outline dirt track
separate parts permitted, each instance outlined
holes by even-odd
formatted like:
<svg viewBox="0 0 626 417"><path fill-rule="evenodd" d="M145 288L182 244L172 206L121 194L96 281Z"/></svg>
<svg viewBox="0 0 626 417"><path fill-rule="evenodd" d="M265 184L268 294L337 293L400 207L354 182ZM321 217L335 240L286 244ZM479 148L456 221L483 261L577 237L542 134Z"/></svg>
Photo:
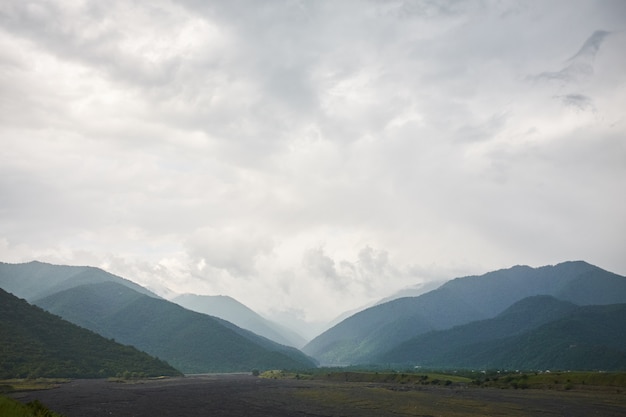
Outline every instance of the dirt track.
<svg viewBox="0 0 626 417"><path fill-rule="evenodd" d="M622 417L626 415L626 394L617 392L595 392L480 389L434 387L409 389L402 386L321 382L315 381L262 379L247 375L207 375L127 383L116 383L103 380L76 380L51 390L17 393L11 396L25 402L37 399L53 410L69 417L237 416L357 416L361 417L394 415L419 416L564 416L573 417L582 416Z"/></svg>

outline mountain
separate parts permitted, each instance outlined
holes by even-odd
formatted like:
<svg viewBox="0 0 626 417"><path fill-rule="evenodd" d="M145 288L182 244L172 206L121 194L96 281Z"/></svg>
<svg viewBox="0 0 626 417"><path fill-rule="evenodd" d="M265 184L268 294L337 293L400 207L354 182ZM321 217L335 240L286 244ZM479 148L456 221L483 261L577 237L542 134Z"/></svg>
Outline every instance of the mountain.
<svg viewBox="0 0 626 417"><path fill-rule="evenodd" d="M164 359L185 373L249 371L254 368L265 369L287 369L316 367L316 363L297 349L281 345L218 318L191 311L171 302L147 296L115 282L102 282L74 287L37 300L36 304L61 317L105 336L136 347Z"/></svg>
<svg viewBox="0 0 626 417"><path fill-rule="evenodd" d="M171 301L193 311L221 318L243 328L281 344L297 347L302 347L306 343L305 339L294 332L264 318L243 304L228 296L214 296L190 294L182 294L172 299Z"/></svg>
<svg viewBox="0 0 626 417"><path fill-rule="evenodd" d="M605 305L583 306L571 315L544 325L536 329L493 345L487 349L483 346L478 346L466 353L474 363L483 363L490 368L499 367L510 369L528 368L533 369L552 369L601 370L622 371L626 370L626 304L616 304L614 305Z"/></svg>
<svg viewBox="0 0 626 417"><path fill-rule="evenodd" d="M29 301L35 300L78 285L101 282L117 282L138 292L154 297L158 297L154 293L130 281L97 268L86 266L74 266L54 265L35 261L27 263L17 264L0 263L0 287Z"/></svg>
<svg viewBox="0 0 626 417"><path fill-rule="evenodd" d="M516 303L494 318L476 321L445 330L433 331L417 336L399 344L389 351L377 357L375 361L382 363L410 363L423 366L438 367L458 366L462 363L468 366L474 366L469 362L465 362L468 346L485 345L493 344L497 340L505 339L537 328L543 325L566 316L577 310L579 306L569 302L559 300L551 296L540 295L528 297Z"/></svg>
<svg viewBox="0 0 626 417"><path fill-rule="evenodd" d="M532 370L559 369L621 371L626 370L626 304L577 306L553 299L546 305L541 305L545 300L536 299L514 312L507 311L494 319L473 323L448 330L424 334L401 344L377 359L383 362L388 361L398 364L420 365L430 367L488 369L519 369ZM554 319L550 320L550 311L556 313ZM533 311L536 306L540 311Z"/></svg>
<svg viewBox="0 0 626 417"><path fill-rule="evenodd" d="M401 298L369 308L350 317L317 337L304 347L303 351L319 360L323 364L353 364L370 362L377 356L414 337L430 331L448 329L455 326L494 317L516 302L533 295L549 295L579 305L600 305L626 303L626 278L581 261L536 268L518 266L481 275L454 279L434 290L417 297Z"/></svg>
<svg viewBox="0 0 626 417"><path fill-rule="evenodd" d="M75 378L107 377L126 372L133 372L147 376L170 375L177 375L181 373L166 363L130 346L124 346L90 331L61 319L1 289L0 291L0 378L70 377Z"/></svg>

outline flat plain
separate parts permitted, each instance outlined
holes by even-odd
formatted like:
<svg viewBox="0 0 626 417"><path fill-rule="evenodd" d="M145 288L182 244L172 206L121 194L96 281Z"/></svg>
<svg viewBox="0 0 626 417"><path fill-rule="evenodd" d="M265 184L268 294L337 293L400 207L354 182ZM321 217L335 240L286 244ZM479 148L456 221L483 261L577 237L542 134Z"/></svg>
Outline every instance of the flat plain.
<svg viewBox="0 0 626 417"><path fill-rule="evenodd" d="M393 416L555 416L581 417L585 416L622 417L626 415L626 392L618 388L553 390L549 389L508 389L477 387L465 385L432 386L385 383L258 378L247 374L213 374L128 382L114 382L102 379L88 380L75 380L60 384L54 389L13 393L9 396L24 402L39 400L49 408L68 417L93 417L204 416L344 416L348 417Z"/></svg>

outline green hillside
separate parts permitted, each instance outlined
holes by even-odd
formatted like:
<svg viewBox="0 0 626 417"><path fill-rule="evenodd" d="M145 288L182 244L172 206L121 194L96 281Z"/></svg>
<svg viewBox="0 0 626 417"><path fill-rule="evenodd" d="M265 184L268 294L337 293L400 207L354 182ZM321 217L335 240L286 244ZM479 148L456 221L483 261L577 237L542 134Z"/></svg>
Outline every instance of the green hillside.
<svg viewBox="0 0 626 417"><path fill-rule="evenodd" d="M459 356L464 357L463 350L469 345L487 342L506 338L538 327L574 311L578 307L571 303L558 300L550 296L532 296L518 302L493 319L481 320L458 326L446 330L434 331L419 335L400 344L375 359L376 362L409 363L433 367L444 367L452 361L457 361Z"/></svg>
<svg viewBox="0 0 626 417"><path fill-rule="evenodd" d="M378 357L378 362L441 368L516 369L530 369L623 370L626 365L626 304L602 306L587 306L581 307L546 296L537 296L522 300L495 318L459 326L448 330L432 332L415 337Z"/></svg>
<svg viewBox="0 0 626 417"><path fill-rule="evenodd" d="M75 287L36 301L38 305L72 322L124 343L129 344L164 359L186 373L248 371L254 368L263 369L284 369L305 368L315 366L315 362L296 349L281 345L242 329L228 322L203 314L193 312L173 303L140 294L124 286L111 282L105 282Z"/></svg>
<svg viewBox="0 0 626 417"><path fill-rule="evenodd" d="M515 337L503 340L490 346L479 345L468 347L464 352L473 363L483 363L484 367L514 369L609 370L626 370L626 304L618 304L603 306L582 306L572 314Z"/></svg>
<svg viewBox="0 0 626 417"><path fill-rule="evenodd" d="M345 365L371 362L379 355L412 338L431 331L448 329L475 321L493 318L518 301L534 295L548 295L580 305L626 303L626 278L609 272L584 262L579 261L538 268L519 266L482 275L455 279L430 292L417 297L402 298L369 308L350 317L317 337L304 347L303 351L319 360L322 364L335 365Z"/></svg>
<svg viewBox="0 0 626 417"><path fill-rule="evenodd" d="M148 376L167 375L179 375L178 371L164 362L134 348L122 345L44 311L0 289L0 378L45 377L104 377L113 376L128 371Z"/></svg>

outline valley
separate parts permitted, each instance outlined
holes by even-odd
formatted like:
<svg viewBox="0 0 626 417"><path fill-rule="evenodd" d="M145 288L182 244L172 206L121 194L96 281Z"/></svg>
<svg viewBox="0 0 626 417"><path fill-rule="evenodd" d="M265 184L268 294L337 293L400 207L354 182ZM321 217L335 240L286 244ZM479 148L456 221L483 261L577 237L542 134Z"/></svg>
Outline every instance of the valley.
<svg viewBox="0 0 626 417"><path fill-rule="evenodd" d="M345 366L375 369L421 369L465 370L514 369L526 371L563 370L619 372L626 370L626 278L582 261L575 261L536 268L517 266L480 275L453 279L429 291L406 297L387 299L353 314L320 334L301 348L303 340L290 339L289 330L276 325L230 297L187 295L169 301L130 281L97 268L45 264L36 261L23 264L0 264L0 337L0 378L68 377L73 378L136 377L191 374L313 369L320 366Z"/></svg>
<svg viewBox="0 0 626 417"><path fill-rule="evenodd" d="M367 417L374 416L476 416L495 415L504 417L525 416L552 416L583 417L600 414L604 417L622 417L626 411L626 394L623 387L589 385L570 389L549 387L542 389L503 389L499 387L481 387L465 384L439 385L403 382L381 382L371 378L343 381L344 373L338 372L331 378L308 379L300 378L261 378L246 374L211 374L124 383L110 382L106 380L75 380L50 390L16 393L11 396L22 402L37 400L66 417L102 417L109 416L126 417L198 415L229 416L325 416L334 415Z"/></svg>

